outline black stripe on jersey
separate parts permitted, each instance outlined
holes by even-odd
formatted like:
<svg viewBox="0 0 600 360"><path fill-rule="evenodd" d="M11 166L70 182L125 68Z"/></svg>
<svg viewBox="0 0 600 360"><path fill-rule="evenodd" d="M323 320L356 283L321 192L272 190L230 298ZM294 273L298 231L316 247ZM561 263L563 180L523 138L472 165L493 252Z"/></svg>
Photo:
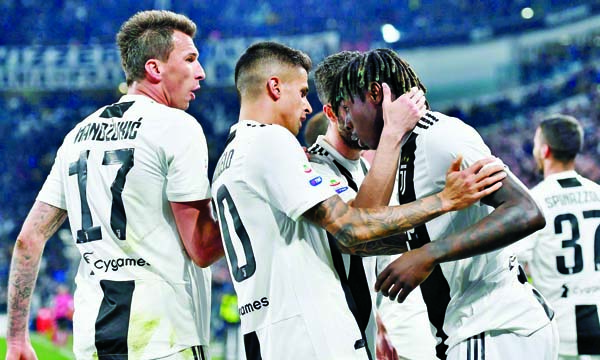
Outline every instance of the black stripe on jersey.
<svg viewBox="0 0 600 360"><path fill-rule="evenodd" d="M125 112L132 106L134 102L121 102L123 103L119 103L111 105L106 107L99 116L99 117L104 118L122 118Z"/></svg>
<svg viewBox="0 0 600 360"><path fill-rule="evenodd" d="M350 255L350 260L349 273L347 279L347 283L355 303L356 308L356 312L350 307L359 327L365 343L367 342L366 335L366 329L370 318L373 305L371 301L370 290L367 280L363 263L361 257L357 255ZM352 176L351 172L334 159L332 159L334 164L348 183L348 185L357 193L359 189ZM342 277L337 267L336 268L341 280ZM341 270L344 271L343 262ZM368 346L366 351L369 353ZM371 358L371 353L368 357ZM336 245L336 252L338 249ZM356 345L355 343L355 349L357 349ZM341 253L340 258L341 261Z"/></svg>
<svg viewBox="0 0 600 360"><path fill-rule="evenodd" d="M226 140L225 145L222 147L225 148L235 139L236 134L236 130L235 130L231 132Z"/></svg>
<svg viewBox="0 0 600 360"><path fill-rule="evenodd" d="M428 125L433 125L433 122L424 117L419 120L419 121Z"/></svg>
<svg viewBox="0 0 600 360"><path fill-rule="evenodd" d="M578 187L582 186L581 182L578 179L574 178L567 178L563 179L558 179L557 181L562 188L569 188Z"/></svg>
<svg viewBox="0 0 600 360"><path fill-rule="evenodd" d="M432 114L433 113L428 112L425 114L425 118L426 117L434 121L434 122L438 122L440 120Z"/></svg>
<svg viewBox="0 0 600 360"><path fill-rule="evenodd" d="M424 129L428 129L431 126L435 125L439 120L439 119L430 113L428 111L424 117L420 118L416 125L417 126Z"/></svg>
<svg viewBox="0 0 600 360"><path fill-rule="evenodd" d="M442 272L441 268L438 264L427 279L420 285L422 293L427 309L430 322L436 329L436 336L442 340L436 347L436 353L439 359L446 359L446 354L447 346L445 342L448 337L443 330L443 326L446 310L450 301L450 287ZM398 191L400 204L406 204L416 200L416 195L414 185L414 167L416 147L416 140L418 135L413 132L403 147L402 146L401 159L402 171L406 171L404 185L404 191ZM418 248L431 241L425 225L422 225L415 228L413 233L409 233L410 240L408 242L411 249ZM402 174L398 174L399 181L403 178ZM398 184L398 189L402 189L402 184Z"/></svg>
<svg viewBox="0 0 600 360"><path fill-rule="evenodd" d="M533 288L532 287L532 291L537 301L539 302L547 316L549 320L553 319L555 314L552 308L547 304L545 300L541 294L537 289Z"/></svg>
<svg viewBox="0 0 600 360"><path fill-rule="evenodd" d="M127 358L128 350L127 341L132 298L135 286L135 281L121 281L101 280L100 285L104 295L98 313L95 324L95 345L97 350L98 358L103 359Z"/></svg>
<svg viewBox="0 0 600 360"><path fill-rule="evenodd" d="M467 339L467 349L466 360L485 360L485 336L484 332L479 334L471 337Z"/></svg>
<svg viewBox="0 0 600 360"><path fill-rule="evenodd" d="M478 335L481 341L481 360L485 360L485 333L483 332Z"/></svg>
<svg viewBox="0 0 600 360"><path fill-rule="evenodd" d="M255 331L245 334L244 335L244 343L246 358L248 360L262 360L260 349L260 343L258 339L257 335Z"/></svg>
<svg viewBox="0 0 600 360"><path fill-rule="evenodd" d="M597 305L576 305L575 310L578 354L583 355L600 355L600 320L598 316L598 309Z"/></svg>
<svg viewBox="0 0 600 360"><path fill-rule="evenodd" d="M358 160L360 161L361 168L363 172L363 173L366 177L367 172L368 174L368 170L365 163L365 162L362 157Z"/></svg>
<svg viewBox="0 0 600 360"><path fill-rule="evenodd" d="M357 339L355 346L355 350L366 344L365 330L369 319L371 308L371 301L369 293L369 289L362 265L362 259L359 258L360 262L358 265L355 260L353 265L353 257L351 254L350 267L350 275L346 276L342 255L337 245L337 240L329 233L327 233L328 240L334 268L340 279L340 284L344 293L348 307L353 315L361 333L362 339ZM368 298L368 305L366 304L367 300L361 296L359 299L360 308L355 299L354 293L363 291ZM364 279L357 279L353 278L351 283L350 276L356 276L360 274L356 269L359 265ZM365 347L369 360L373 359L368 347ZM367 289L363 288L362 280Z"/></svg>

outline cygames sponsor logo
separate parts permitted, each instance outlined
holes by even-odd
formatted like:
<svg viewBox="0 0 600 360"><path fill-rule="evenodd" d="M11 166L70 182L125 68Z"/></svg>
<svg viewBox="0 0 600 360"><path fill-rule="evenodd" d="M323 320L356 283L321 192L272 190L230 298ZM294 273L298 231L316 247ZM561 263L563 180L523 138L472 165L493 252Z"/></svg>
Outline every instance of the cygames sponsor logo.
<svg viewBox="0 0 600 360"><path fill-rule="evenodd" d="M256 300L252 302L239 307L239 314L242 316L261 309L262 308L269 306L269 301L267 297L263 297L259 300L261 301Z"/></svg>
<svg viewBox="0 0 600 360"><path fill-rule="evenodd" d="M93 266L95 269L103 271L105 273L109 271L115 272L124 267L142 267L149 266L151 265L142 258L116 258L107 260L103 259L92 260L90 257L94 252L85 252L82 256L85 262ZM95 274L92 271L91 275Z"/></svg>

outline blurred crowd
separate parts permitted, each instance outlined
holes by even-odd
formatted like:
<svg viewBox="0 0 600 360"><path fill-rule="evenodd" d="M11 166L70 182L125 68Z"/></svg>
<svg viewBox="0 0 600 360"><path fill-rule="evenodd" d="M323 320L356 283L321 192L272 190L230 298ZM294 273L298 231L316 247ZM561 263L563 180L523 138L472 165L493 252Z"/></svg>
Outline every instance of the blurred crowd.
<svg viewBox="0 0 600 360"><path fill-rule="evenodd" d="M490 6L480 6L481 2L472 0L455 0L442 10L431 0L411 0L392 7L388 1L365 4L364 12L354 5L341 1L335 6L312 0L300 2L282 1L275 4L262 3L258 5L245 1L211 2L196 0L185 2L158 1L118 2L114 0L105 0L94 5L94 13L76 1L48 2L41 6L37 0L0 1L0 21L5 29L10 22L13 31L3 33L3 44L14 45L20 44L111 43L118 23L124 21L132 12L144 8L165 6L188 14L199 23L200 38L232 37L243 33L248 36L302 33L331 29L341 31L343 47L354 47L359 41L372 42L376 31L365 31L354 22L366 22L373 17L386 21L406 24L412 31L463 26L467 27L494 15L510 17L516 8L531 4L529 0L512 2L492 1ZM557 41L529 51L522 57L519 66L522 85L491 98L472 100L445 108L431 107L462 119L478 129L494 154L500 157L527 186L531 187L541 180L531 156L534 129L543 116L559 112L576 116L585 126L585 151L578 158L578 168L582 174L597 182L600 178L600 34L591 34L572 42ZM6 311L6 288L11 250L22 222L52 165L55 153L65 134L78 122L100 106L116 101L120 95L117 91L77 92L73 91L17 93L0 90L0 178L3 200L0 209L0 285L0 314ZM203 88L198 100L192 104L189 111L202 124L208 141L211 175L221 151L230 126L237 121L239 105L237 95L234 88ZM50 307L61 283L71 285L77 262L65 251L66 243L59 239L51 239L46 246L32 312ZM218 339L225 325L218 311L221 294L233 292L224 260L213 266L213 325ZM548 8L560 8L564 1L546 0ZM315 109L321 108L313 92L308 99ZM16 22L9 20L17 16L22 21Z"/></svg>
<svg viewBox="0 0 600 360"><path fill-rule="evenodd" d="M346 47L356 48L381 39L380 27L386 23L394 24L402 34L400 45L418 45L456 41L476 40L499 34L546 26L545 16L569 11L580 6L584 15L600 12L600 0L521 0L511 1L447 0L442 7L439 0L379 1L356 3L338 0L329 1L307 0L298 2L291 0L251 2L239 0L219 1L192 0L188 1L156 0L123 1L111 0L84 2L72 0L58 1L23 0L0 0L0 23L4 29L12 29L2 34L2 44L9 45L35 44L56 45L83 43L112 43L117 27L133 13L142 9L165 8L186 14L198 24L200 38L222 38L239 37L241 33L248 37L310 33L332 30L339 32ZM533 19L522 18L521 10L529 6L534 12ZM559 19L570 19L567 13Z"/></svg>

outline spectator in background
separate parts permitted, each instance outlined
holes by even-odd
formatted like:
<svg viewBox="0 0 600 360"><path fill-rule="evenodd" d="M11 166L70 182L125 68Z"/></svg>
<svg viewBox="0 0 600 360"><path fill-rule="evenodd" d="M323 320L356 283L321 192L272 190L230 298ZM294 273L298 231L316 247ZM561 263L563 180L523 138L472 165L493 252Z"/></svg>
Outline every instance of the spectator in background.
<svg viewBox="0 0 600 360"><path fill-rule="evenodd" d="M67 286L61 283L57 288L57 292L53 300L53 311L56 327L53 336L53 342L57 345L61 346L65 345L72 327L72 323L74 308L74 299Z"/></svg>

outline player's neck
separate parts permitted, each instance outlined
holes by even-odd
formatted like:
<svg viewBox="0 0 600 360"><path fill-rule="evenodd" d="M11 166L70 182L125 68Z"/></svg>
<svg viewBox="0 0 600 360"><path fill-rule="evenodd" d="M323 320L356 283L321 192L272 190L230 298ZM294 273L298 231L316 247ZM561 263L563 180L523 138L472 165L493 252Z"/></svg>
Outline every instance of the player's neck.
<svg viewBox="0 0 600 360"><path fill-rule="evenodd" d="M146 84L145 82L136 82L129 86L127 94L138 95L142 95L146 96L159 103L164 105L169 106L168 100L165 95L161 90L160 92L160 87L154 86L150 84Z"/></svg>
<svg viewBox="0 0 600 360"><path fill-rule="evenodd" d="M277 124L276 118L273 116L274 112L270 110L269 104L261 101L242 101L240 108L239 121L246 120L252 120L260 123L267 124Z"/></svg>
<svg viewBox="0 0 600 360"><path fill-rule="evenodd" d="M563 162L552 160L545 161L543 172L544 172L544 178L562 172L575 170L575 161Z"/></svg>
<svg viewBox="0 0 600 360"><path fill-rule="evenodd" d="M330 145L334 148L345 158L351 160L358 160L360 157L361 149L354 149L348 146L339 135L331 126L329 126L324 138Z"/></svg>

